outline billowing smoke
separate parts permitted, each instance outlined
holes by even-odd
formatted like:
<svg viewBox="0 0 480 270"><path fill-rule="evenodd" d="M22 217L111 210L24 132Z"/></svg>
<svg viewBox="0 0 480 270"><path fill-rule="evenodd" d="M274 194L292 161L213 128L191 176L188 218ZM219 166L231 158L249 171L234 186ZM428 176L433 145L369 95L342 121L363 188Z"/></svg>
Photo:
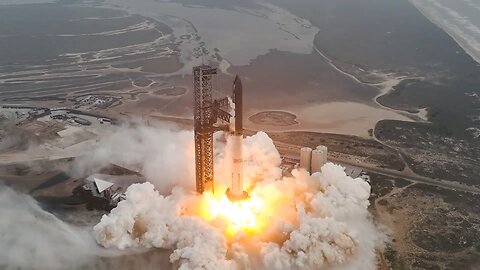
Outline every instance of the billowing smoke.
<svg viewBox="0 0 480 270"><path fill-rule="evenodd" d="M84 230L67 225L52 214L43 210L32 198L27 195L17 193L11 189L5 186L0 184L0 269L33 269L65 269L66 264L74 268L84 264L94 257L95 251L100 249L96 244L93 238L88 230Z"/></svg>
<svg viewBox="0 0 480 270"><path fill-rule="evenodd" d="M193 192L194 176L194 150L191 132L168 131L164 129L144 127L118 132L93 154L96 160L106 160L110 157L122 162L135 161L143 165L143 170L151 183L135 184L129 187L126 193L126 200L121 202L93 228L97 242L104 247L123 249L139 247L171 249L170 261L175 268L190 269L375 269L376 258L375 251L382 246L383 236L374 225L367 210L369 203L370 185L361 179L353 179L345 174L344 168L327 162L321 172L310 175L305 170L294 170L291 177L281 177L280 156L271 139L263 132L244 139L244 160L245 182L254 202L259 201L259 211L255 211L257 229L254 233L247 231L238 231L233 236L226 233L225 219L206 217L201 205L208 205L209 195L199 196ZM228 138L222 141L222 134L215 134L216 146L215 154L217 195L225 191L230 165L230 147ZM112 147L117 149L116 156L112 156Z"/></svg>
<svg viewBox="0 0 480 270"><path fill-rule="evenodd" d="M170 261L175 265L181 266L185 269L194 269L198 267L204 267L210 269L228 269L229 263L225 258L227 250L226 241L220 232L198 217L185 215L182 204L187 198L177 189L172 195L165 197L159 194L150 183L131 185L126 194L128 199L122 202L108 215L104 215L100 223L94 227L96 234L97 241L106 247L116 247L122 249L133 247L154 247L174 250L170 257Z"/></svg>
<svg viewBox="0 0 480 270"><path fill-rule="evenodd" d="M280 155L267 134L263 132L259 132L257 135L245 138L243 141L244 175L244 184L247 189L251 189L258 181L272 181L281 178L282 170L279 168L281 161ZM215 145L216 149L215 172L215 178L216 184L220 184L220 188L226 188L221 185L226 185L229 183L231 171L232 149L231 137L227 136L226 143L218 139L222 133L216 133L217 141Z"/></svg>
<svg viewBox="0 0 480 270"><path fill-rule="evenodd" d="M164 194L170 193L174 186L180 186L186 189L194 189L195 183L191 180L194 176L194 151L193 132L189 131L179 130L173 125L164 124L156 126L147 126L137 123L127 126L113 127L110 133L111 135L103 137L89 155L79 159L76 165L74 174L81 175L88 175L97 171L101 168L112 163L124 166L128 168L137 169L146 177L148 181L154 184L157 190Z"/></svg>
<svg viewBox="0 0 480 270"><path fill-rule="evenodd" d="M96 243L91 226L82 227L70 225L44 209L29 195L19 193L0 183L0 269L58 270L71 269L169 269L168 259L162 251L154 252L147 252L141 249L130 249L126 251L121 251L117 249L104 249Z"/></svg>

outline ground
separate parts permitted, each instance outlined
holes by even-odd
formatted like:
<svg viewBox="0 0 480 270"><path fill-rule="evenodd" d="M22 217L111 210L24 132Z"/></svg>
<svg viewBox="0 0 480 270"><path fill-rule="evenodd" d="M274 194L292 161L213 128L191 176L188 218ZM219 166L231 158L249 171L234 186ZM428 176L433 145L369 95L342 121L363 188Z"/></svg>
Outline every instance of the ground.
<svg viewBox="0 0 480 270"><path fill-rule="evenodd" d="M296 115L293 114L288 112L278 111L264 111L255 114L249 117L249 120L256 124L264 125L283 126L287 126L294 125L298 123L295 119L296 119Z"/></svg>
<svg viewBox="0 0 480 270"><path fill-rule="evenodd" d="M399 150L411 169L417 174L433 178L460 182L470 185L479 185L480 168L478 165L480 162L480 143L477 139L465 137L461 138L454 136L446 130L429 124L413 124L397 121L380 121L375 128L375 136L382 142Z"/></svg>
<svg viewBox="0 0 480 270"><path fill-rule="evenodd" d="M319 145L324 145L328 147L330 158L347 159L357 163L368 164L381 168L387 168L399 171L403 170L405 166L400 155L394 150L372 139L367 139L354 136L308 132L270 132L269 136L275 141L301 146L307 146L313 148Z"/></svg>
<svg viewBox="0 0 480 270"><path fill-rule="evenodd" d="M480 195L476 195L443 189L421 184L416 184L400 179L396 179L374 174L370 174L373 192L371 199L371 210L374 216L382 223L388 226L387 230L390 237L390 241L385 252L385 256L393 269L477 269L480 265L480 238L478 234L480 227Z"/></svg>

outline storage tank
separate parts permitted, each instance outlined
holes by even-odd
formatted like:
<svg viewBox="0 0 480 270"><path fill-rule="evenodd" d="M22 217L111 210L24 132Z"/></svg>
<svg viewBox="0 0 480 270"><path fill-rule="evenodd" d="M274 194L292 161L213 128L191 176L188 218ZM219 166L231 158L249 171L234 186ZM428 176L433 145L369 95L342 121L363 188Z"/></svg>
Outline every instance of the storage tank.
<svg viewBox="0 0 480 270"><path fill-rule="evenodd" d="M311 172L311 165L312 149L308 147L302 147L300 151L300 168L302 168L309 172Z"/></svg>
<svg viewBox="0 0 480 270"><path fill-rule="evenodd" d="M318 146L317 147L317 148L312 151L311 158L311 172L312 174L321 171L321 167L327 163L327 147L322 145Z"/></svg>

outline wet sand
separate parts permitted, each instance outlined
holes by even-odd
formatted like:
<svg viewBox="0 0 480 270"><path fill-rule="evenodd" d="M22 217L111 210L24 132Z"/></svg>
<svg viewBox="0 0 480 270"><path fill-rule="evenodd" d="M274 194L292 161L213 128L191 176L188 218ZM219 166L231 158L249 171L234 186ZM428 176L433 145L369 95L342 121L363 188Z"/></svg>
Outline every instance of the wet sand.
<svg viewBox="0 0 480 270"><path fill-rule="evenodd" d="M359 103L349 102L332 102L302 107L303 106L289 108L288 111L294 113L297 117L298 124L290 126L259 125L250 121L245 125L249 128L257 130L276 131L309 131L325 133L346 134L354 135L364 137L368 137L368 128L374 128L377 122L384 119L391 119L407 121L414 121L409 118L388 110L374 107Z"/></svg>

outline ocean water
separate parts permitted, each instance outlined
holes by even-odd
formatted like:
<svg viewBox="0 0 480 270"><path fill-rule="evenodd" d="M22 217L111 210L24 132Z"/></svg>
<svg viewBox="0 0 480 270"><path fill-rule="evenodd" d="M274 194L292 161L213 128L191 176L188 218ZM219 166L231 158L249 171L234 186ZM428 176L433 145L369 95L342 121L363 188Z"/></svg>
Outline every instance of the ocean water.
<svg viewBox="0 0 480 270"><path fill-rule="evenodd" d="M410 0L411 3L424 14L427 18L445 31L476 61L480 63L480 0Z"/></svg>

